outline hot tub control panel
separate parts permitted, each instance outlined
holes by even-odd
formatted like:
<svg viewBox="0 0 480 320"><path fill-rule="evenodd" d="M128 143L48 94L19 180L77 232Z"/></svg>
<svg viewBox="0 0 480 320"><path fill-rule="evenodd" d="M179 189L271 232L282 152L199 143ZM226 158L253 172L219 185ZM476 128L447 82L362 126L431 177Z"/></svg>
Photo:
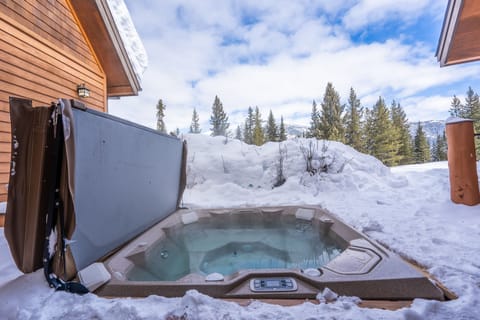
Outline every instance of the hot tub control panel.
<svg viewBox="0 0 480 320"><path fill-rule="evenodd" d="M279 292L296 291L298 287L296 282L293 278L289 277L277 277L273 278L255 278L250 280L250 287L251 291L256 292Z"/></svg>

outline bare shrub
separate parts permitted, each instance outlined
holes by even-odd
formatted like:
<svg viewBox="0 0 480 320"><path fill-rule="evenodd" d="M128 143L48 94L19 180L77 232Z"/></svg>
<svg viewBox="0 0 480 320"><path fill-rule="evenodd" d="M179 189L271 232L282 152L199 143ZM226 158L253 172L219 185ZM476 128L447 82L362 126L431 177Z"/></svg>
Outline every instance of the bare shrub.
<svg viewBox="0 0 480 320"><path fill-rule="evenodd" d="M195 176L192 171L192 166L195 159L195 154L194 152L189 160L187 160L186 170L187 180L187 186L186 184L187 189L189 189L193 188L194 185L195 187Z"/></svg>
<svg viewBox="0 0 480 320"><path fill-rule="evenodd" d="M327 140L322 140L322 144L319 150L319 140L312 140L311 138L306 146L300 143L300 149L302 153L305 163L305 171L309 173L312 177L313 176L320 173L340 173L344 170L345 166L350 160L345 161L339 167L338 165L338 161L335 154L328 154L329 144ZM338 170L334 168L338 167Z"/></svg>
<svg viewBox="0 0 480 320"><path fill-rule="evenodd" d="M282 144L279 144L279 152L277 168L277 172L275 182L273 185L273 188L278 187L284 184L286 180L285 176L284 175L284 160L286 159L287 155L287 147L282 147Z"/></svg>
<svg viewBox="0 0 480 320"><path fill-rule="evenodd" d="M194 168L193 164L195 160L195 154L194 152L188 161L187 159L186 171L187 177L187 181L186 188L188 189L192 189L195 185L200 184L202 184L205 180L205 178L196 170Z"/></svg>
<svg viewBox="0 0 480 320"><path fill-rule="evenodd" d="M228 169L225 161L223 155L221 155L223 170L224 174L226 174L230 173L229 169Z"/></svg>

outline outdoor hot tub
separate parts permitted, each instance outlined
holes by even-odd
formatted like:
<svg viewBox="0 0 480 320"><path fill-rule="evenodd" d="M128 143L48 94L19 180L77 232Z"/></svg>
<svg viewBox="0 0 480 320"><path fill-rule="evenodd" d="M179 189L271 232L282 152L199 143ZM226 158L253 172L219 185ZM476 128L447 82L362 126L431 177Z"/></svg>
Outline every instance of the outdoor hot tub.
<svg viewBox="0 0 480 320"><path fill-rule="evenodd" d="M364 299L409 299L418 298L443 299L445 295L425 275L388 250L349 227L319 207L308 206L220 209L178 209L186 183L187 145L179 139L119 118L97 112L76 101L64 99L49 107L32 107L32 100L11 98L13 144L12 163L16 163L15 174L10 176L7 215L11 219L5 230L15 263L22 272L31 272L43 267L49 286L68 288L61 279L68 281L76 277L89 289L106 296L183 296L190 288L217 298L313 298L326 287L342 295L357 296ZM54 236L59 229L64 233L62 237Z"/></svg>
<svg viewBox="0 0 480 320"><path fill-rule="evenodd" d="M405 299L422 298L444 300L443 292L429 279L399 257L346 225L321 208L306 206L222 209L179 210L154 226L103 262L111 275L111 280L96 292L102 296L147 296L153 294L165 296L183 296L187 290L194 289L214 297L235 298L313 298L326 287L341 295L357 296L363 299Z"/></svg>

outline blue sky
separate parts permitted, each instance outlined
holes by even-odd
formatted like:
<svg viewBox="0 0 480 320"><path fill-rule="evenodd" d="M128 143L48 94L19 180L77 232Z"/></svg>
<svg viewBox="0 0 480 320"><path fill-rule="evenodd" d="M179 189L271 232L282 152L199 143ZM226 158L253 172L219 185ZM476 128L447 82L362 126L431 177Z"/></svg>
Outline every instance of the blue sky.
<svg viewBox="0 0 480 320"><path fill-rule="evenodd" d="M208 131L213 98L218 95L230 119L232 129L244 121L249 106L258 106L265 120L271 108L278 121L283 116L287 124L308 125L313 99L321 102L327 82L332 82L345 104L351 86L355 89L364 107L371 107L380 95L389 103L394 99L402 105L410 121L446 119L453 93L462 98L469 85L480 93L480 62L441 68L434 57L447 1L429 0L348 0L342 1L320 0L223 0L175 0L125 0L133 21L147 51L149 62L142 80L143 91L138 96L109 101L109 111L113 114L155 128L155 106L160 97L167 106L165 120L168 131L178 128L185 133L190 125L193 107L198 110L203 131Z"/></svg>

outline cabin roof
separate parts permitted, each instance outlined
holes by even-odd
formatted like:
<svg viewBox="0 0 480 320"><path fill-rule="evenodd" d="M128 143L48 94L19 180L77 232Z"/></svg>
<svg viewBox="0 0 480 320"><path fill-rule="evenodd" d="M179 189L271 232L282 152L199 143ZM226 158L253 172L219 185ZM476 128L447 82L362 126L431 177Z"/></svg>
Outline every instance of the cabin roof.
<svg viewBox="0 0 480 320"><path fill-rule="evenodd" d="M70 0L73 9L107 77L107 93L108 97L113 97L137 95L141 90L140 75L134 64L133 57L129 56L126 44L116 23L110 7L107 0Z"/></svg>
<svg viewBox="0 0 480 320"><path fill-rule="evenodd" d="M480 1L476 0L449 0L446 11L439 41L437 49L436 56L441 66L463 63L473 61L480 60Z"/></svg>

